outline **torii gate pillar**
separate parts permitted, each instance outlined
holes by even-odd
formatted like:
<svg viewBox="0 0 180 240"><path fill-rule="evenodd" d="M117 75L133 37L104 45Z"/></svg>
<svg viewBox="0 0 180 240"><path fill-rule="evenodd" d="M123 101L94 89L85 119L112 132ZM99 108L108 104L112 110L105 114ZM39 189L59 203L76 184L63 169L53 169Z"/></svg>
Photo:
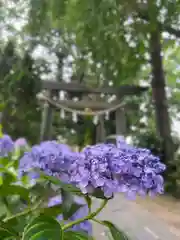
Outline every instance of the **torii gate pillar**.
<svg viewBox="0 0 180 240"><path fill-rule="evenodd" d="M126 117L125 110L121 108L120 108L116 110L115 115L115 119L116 123L115 121L116 129L116 135L120 135L125 136L127 132L127 128Z"/></svg>

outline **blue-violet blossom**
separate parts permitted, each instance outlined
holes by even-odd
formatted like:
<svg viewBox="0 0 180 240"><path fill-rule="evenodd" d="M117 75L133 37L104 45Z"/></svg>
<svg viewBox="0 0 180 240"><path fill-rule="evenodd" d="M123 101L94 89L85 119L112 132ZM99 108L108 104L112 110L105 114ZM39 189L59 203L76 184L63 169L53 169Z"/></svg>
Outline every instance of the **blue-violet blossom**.
<svg viewBox="0 0 180 240"><path fill-rule="evenodd" d="M22 147L27 147L28 145L27 140L24 138L18 138L15 142L15 144L14 142L15 147L24 148Z"/></svg>
<svg viewBox="0 0 180 240"><path fill-rule="evenodd" d="M74 201L76 204L83 205L68 219L70 220L64 221L63 216L62 214L58 215L57 218L60 221L62 221L65 223L70 223L68 222L74 221L87 216L88 214L88 207L84 199L80 197L76 196L74 196ZM71 229L71 230L80 232L83 231L87 233L88 235L92 235L92 224L87 220L86 220L77 225L74 225ZM49 207L57 205L62 203L62 199L60 195L54 197L49 200L48 205Z"/></svg>
<svg viewBox="0 0 180 240"><path fill-rule="evenodd" d="M11 153L13 151L14 147L14 143L12 139L9 135L4 134L0 139L0 157L7 157L9 153Z"/></svg>
<svg viewBox="0 0 180 240"><path fill-rule="evenodd" d="M163 178L161 174L165 169L165 165L160 162L159 158L151 154L150 150L134 147L129 145L122 139L118 139L117 146L113 144L105 144L103 143L86 147L80 152L72 152L70 148L66 145L57 143L56 141L50 141L42 142L40 145L32 147L32 150L24 155L20 162L20 168L22 172L28 172L29 169L34 168L38 168L44 171L46 174L55 176L67 182L74 184L81 189L84 194L94 192L96 188L100 189L104 194L105 197L112 197L114 193L122 192L126 194L128 197L133 198L138 194L143 196L147 194L147 193L151 195L163 193Z"/></svg>
<svg viewBox="0 0 180 240"><path fill-rule="evenodd" d="M136 194L145 195L148 193L151 195L163 193L163 178L160 174L165 170L165 165L160 162L159 158L152 155L150 151L146 149L137 148L130 146L127 144L122 144L117 147L113 144L98 144L96 145L88 146L83 149L80 156L79 160L77 160L70 172L71 180L73 182L81 189L83 193L92 193L96 188L100 188L104 193L105 197L111 197L113 193L122 192L126 193L127 197L134 198Z"/></svg>
<svg viewBox="0 0 180 240"><path fill-rule="evenodd" d="M20 160L19 171L20 169L20 175L23 175L23 173L28 173L30 170L35 169L39 169L43 171L48 175L52 175L63 178L64 175L64 178L69 167L70 163L67 158L67 153L71 150L68 146L64 144L60 144L55 141L46 141L39 144L41 145L36 145L32 147L31 151L25 153L23 157ZM30 176L36 177L39 175L35 174L34 174Z"/></svg>

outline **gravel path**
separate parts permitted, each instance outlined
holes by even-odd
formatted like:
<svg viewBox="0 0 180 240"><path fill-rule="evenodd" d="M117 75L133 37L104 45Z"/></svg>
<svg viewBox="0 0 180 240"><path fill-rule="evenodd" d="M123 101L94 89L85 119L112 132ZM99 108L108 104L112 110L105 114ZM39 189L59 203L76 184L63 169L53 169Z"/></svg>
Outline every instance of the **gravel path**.
<svg viewBox="0 0 180 240"><path fill-rule="evenodd" d="M104 220L110 220L127 233L132 240L176 240L180 239L180 231L176 228L164 221L158 217L154 213L147 210L140 205L133 201L126 200L122 195L118 195L112 200L99 216L98 218ZM108 239L107 235L108 233L107 229L104 229L104 227L98 224L94 224L94 235L97 240L104 240ZM98 200L95 200L94 207L97 207L99 204Z"/></svg>

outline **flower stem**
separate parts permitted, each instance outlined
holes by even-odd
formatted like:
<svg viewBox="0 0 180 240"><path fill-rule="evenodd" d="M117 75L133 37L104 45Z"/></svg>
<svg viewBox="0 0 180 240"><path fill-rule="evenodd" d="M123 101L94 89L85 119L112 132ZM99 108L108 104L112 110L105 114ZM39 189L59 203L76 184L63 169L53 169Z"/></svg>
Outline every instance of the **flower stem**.
<svg viewBox="0 0 180 240"><path fill-rule="evenodd" d="M104 225L103 222L97 219L93 219L91 220L101 225Z"/></svg>
<svg viewBox="0 0 180 240"><path fill-rule="evenodd" d="M101 205L100 206L96 211L89 214L85 217L83 218L77 219L77 220L63 226L62 229L65 230L70 228L74 226L74 225L81 224L79 223L86 221L84 220L88 220L92 219L99 214L106 205L108 201L106 198L105 200L103 200Z"/></svg>
<svg viewBox="0 0 180 240"><path fill-rule="evenodd" d="M15 219L19 217L25 216L35 211L37 211L37 210L42 202L42 200L38 202L39 203L34 206L35 207L29 208L27 209L22 212L16 214L10 217L5 218L5 219L2 221L7 222L11 220Z"/></svg>

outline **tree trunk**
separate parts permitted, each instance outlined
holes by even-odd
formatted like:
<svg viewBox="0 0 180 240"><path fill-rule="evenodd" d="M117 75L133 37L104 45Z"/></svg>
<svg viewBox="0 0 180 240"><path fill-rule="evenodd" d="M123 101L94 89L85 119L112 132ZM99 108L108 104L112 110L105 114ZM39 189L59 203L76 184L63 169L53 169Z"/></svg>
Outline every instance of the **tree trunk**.
<svg viewBox="0 0 180 240"><path fill-rule="evenodd" d="M167 184L166 191L173 192L176 197L179 193L178 192L176 177L174 174L176 171L176 166L174 162L174 146L171 134L171 124L168 110L168 106L166 93L165 89L166 85L163 67L161 47L161 34L157 31L151 32L150 45L151 62L152 72L152 82L151 82L153 98L154 102L156 119L157 131L159 134L161 141L162 139L162 144L164 156L164 160L167 165L166 175L168 186Z"/></svg>
<svg viewBox="0 0 180 240"><path fill-rule="evenodd" d="M171 126L168 108L167 98L165 88L166 85L164 73L162 60L161 45L161 36L159 32L155 31L151 33L150 46L151 61L152 71L152 82L151 82L153 98L154 102L156 119L157 129L157 130L162 141L165 158L166 163L167 162L172 162L174 154L172 137L171 134Z"/></svg>
<svg viewBox="0 0 180 240"><path fill-rule="evenodd" d="M152 78L152 82L151 82L153 98L154 102L157 128L158 132L163 144L165 157L166 162L171 162L173 159L174 154L173 147L173 143L171 135L171 126L168 108L167 98L165 88L166 85L164 73L162 60L161 45L161 37L159 31L155 31L151 33L150 47L151 53Z"/></svg>

